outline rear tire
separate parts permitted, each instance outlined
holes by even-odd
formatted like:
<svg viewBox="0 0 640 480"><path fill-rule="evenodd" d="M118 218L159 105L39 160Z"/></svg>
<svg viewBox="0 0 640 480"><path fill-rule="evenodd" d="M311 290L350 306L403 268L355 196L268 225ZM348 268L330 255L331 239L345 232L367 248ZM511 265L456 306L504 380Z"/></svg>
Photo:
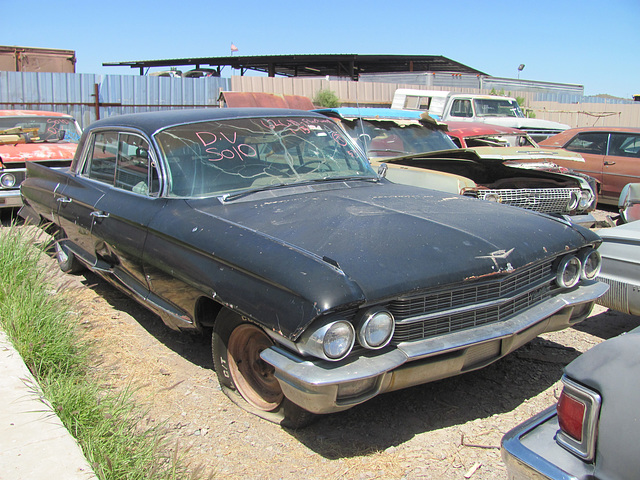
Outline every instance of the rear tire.
<svg viewBox="0 0 640 480"><path fill-rule="evenodd" d="M285 427L295 429L304 427L313 421L315 415L290 401L284 396L272 366L260 359L260 352L273 345L273 341L261 328L252 323L244 321L239 315L225 309L217 316L212 333L212 353L216 373L223 391L236 405L262 418Z"/></svg>
<svg viewBox="0 0 640 480"><path fill-rule="evenodd" d="M65 242L67 238L63 231L56 233L55 238L54 247L56 259L61 270L65 273L69 273L71 274L81 272L86 268L66 246Z"/></svg>

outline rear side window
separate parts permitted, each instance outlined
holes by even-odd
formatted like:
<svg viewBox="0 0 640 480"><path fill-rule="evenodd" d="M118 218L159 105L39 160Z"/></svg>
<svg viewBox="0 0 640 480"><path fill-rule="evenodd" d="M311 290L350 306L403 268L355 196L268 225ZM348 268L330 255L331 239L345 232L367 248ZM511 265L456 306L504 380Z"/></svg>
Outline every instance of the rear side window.
<svg viewBox="0 0 640 480"><path fill-rule="evenodd" d="M93 136L92 143L88 156L82 171L82 175L108 185L121 189L144 195L157 195L159 191L159 175L154 161L150 158L148 141L138 135L126 133L110 132L100 132Z"/></svg>
<svg viewBox="0 0 640 480"><path fill-rule="evenodd" d="M640 135L620 133L612 133L609 148L609 155L628 157L640 158Z"/></svg>
<svg viewBox="0 0 640 480"><path fill-rule="evenodd" d="M607 150L607 143L609 135L608 133L604 133L598 132L592 133L586 132L588 133L582 133L573 138L565 147L565 149L581 153L605 155Z"/></svg>

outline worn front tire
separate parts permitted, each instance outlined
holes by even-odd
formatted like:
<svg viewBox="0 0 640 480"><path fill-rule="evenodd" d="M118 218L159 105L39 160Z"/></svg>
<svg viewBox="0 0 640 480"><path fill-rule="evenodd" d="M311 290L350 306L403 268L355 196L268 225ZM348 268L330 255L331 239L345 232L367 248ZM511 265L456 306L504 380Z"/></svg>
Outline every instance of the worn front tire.
<svg viewBox="0 0 640 480"><path fill-rule="evenodd" d="M274 344L268 335L258 326L245 320L237 314L225 309L217 316L212 333L212 352L215 370L223 392L238 406L264 419L288 428L301 428L312 422L316 416L290 401L283 394L278 381L275 376L273 367L260 359L260 352Z"/></svg>

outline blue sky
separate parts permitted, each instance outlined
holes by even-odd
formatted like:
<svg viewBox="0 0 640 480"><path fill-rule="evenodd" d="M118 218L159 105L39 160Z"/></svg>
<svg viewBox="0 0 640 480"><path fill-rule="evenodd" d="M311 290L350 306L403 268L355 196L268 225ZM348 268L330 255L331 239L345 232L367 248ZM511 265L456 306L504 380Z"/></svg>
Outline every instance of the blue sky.
<svg viewBox="0 0 640 480"><path fill-rule="evenodd" d="M78 73L137 74L138 70L125 67L102 67L103 62L218 56L229 56L232 41L238 48L237 55L321 54L380 54L441 55L494 76L516 78L518 64L526 65L519 77L523 79L585 85L585 95L608 94L626 98L640 93L640 63L637 58L637 49L640 45L640 0L567 0L526 2L478 0L420 1L338 1L242 0L212 1L174 0L46 1L11 2L3 0L0 45L9 45L76 50ZM226 69L222 76L239 73Z"/></svg>

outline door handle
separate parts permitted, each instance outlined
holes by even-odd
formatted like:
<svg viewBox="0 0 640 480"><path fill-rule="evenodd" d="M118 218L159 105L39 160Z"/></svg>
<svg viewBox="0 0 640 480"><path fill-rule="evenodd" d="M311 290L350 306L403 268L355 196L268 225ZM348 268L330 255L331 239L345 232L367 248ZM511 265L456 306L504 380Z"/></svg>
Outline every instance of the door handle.
<svg viewBox="0 0 640 480"><path fill-rule="evenodd" d="M58 202L63 203L71 203L72 201L72 199L68 197L59 197L55 200Z"/></svg>
<svg viewBox="0 0 640 480"><path fill-rule="evenodd" d="M605 166L614 165L617 163L615 162L605 161L604 164Z"/></svg>
<svg viewBox="0 0 640 480"><path fill-rule="evenodd" d="M94 211L90 213L91 216L97 218L107 218L109 217L109 213L102 211Z"/></svg>

